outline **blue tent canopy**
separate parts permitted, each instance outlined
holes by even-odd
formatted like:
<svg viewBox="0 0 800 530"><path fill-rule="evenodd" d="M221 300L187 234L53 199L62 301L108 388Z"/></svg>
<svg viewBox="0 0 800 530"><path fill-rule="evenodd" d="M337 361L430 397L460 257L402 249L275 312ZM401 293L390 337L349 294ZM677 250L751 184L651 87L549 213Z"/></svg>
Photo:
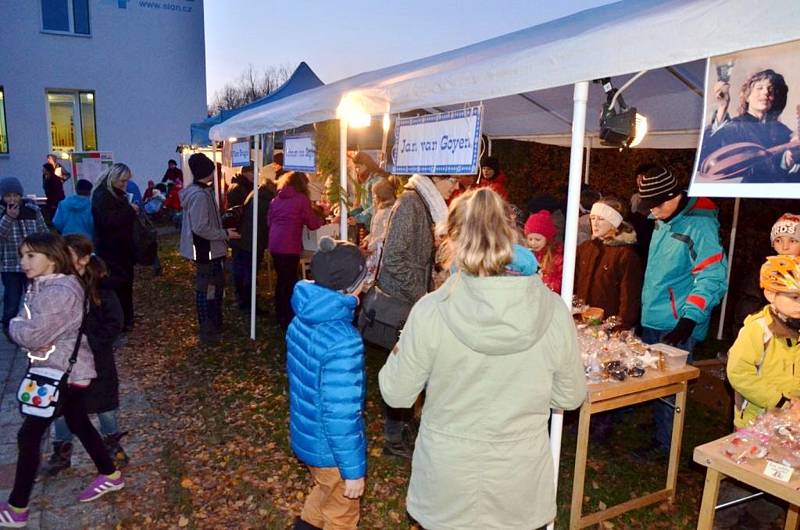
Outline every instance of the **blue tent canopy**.
<svg viewBox="0 0 800 530"><path fill-rule="evenodd" d="M274 91L263 97L235 109L225 110L198 123L191 124L191 145L206 146L210 145L209 132L210 128L246 110L260 106L306 90L320 86L324 84L305 62L301 62L286 82Z"/></svg>

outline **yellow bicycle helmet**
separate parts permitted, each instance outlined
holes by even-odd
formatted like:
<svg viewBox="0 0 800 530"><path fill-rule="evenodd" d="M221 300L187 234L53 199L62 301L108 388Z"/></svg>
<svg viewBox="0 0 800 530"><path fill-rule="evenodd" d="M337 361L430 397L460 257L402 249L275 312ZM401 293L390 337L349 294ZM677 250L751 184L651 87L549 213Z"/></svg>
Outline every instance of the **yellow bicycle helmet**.
<svg viewBox="0 0 800 530"><path fill-rule="evenodd" d="M761 288L780 293L800 293L800 257L795 257L782 255L767 257L767 261L762 266L760 272L760 284Z"/></svg>

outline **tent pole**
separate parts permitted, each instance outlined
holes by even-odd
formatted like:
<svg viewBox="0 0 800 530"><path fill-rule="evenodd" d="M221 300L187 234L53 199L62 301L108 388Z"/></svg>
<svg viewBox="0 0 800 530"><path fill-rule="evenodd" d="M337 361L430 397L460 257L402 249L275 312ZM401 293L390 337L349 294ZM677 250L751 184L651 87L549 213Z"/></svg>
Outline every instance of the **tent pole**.
<svg viewBox="0 0 800 530"><path fill-rule="evenodd" d="M218 209L220 208L220 191L219 178L220 176L217 171L217 142L212 140L212 154L215 172L214 175L213 188L214 186L214 196L216 204Z"/></svg>
<svg viewBox="0 0 800 530"><path fill-rule="evenodd" d="M340 206L339 212L340 222L340 240L347 240L348 217L346 204L347 186L347 145L348 122L344 117L339 120L340 138Z"/></svg>
<svg viewBox="0 0 800 530"><path fill-rule="evenodd" d="M255 156L253 172L253 196L252 201L253 207L251 259L251 292L250 321L250 339L256 340L256 327L257 271L258 255L259 205L258 201L259 197L259 174L261 169L263 156L262 149L261 134L257 134L255 138Z"/></svg>
<svg viewBox="0 0 800 530"><path fill-rule="evenodd" d="M735 198L733 218L728 251L728 257L727 283L729 286L733 259L740 207L740 197ZM719 324L717 334L717 340L721 340L723 336L723 332L725 321L729 290L727 290L721 304Z"/></svg>
<svg viewBox="0 0 800 530"><path fill-rule="evenodd" d="M574 283L574 275L576 256L578 212L581 183L587 105L588 99L588 80L574 84L574 100L571 150L570 155L569 178L564 248L564 261L562 279L561 296L567 306L571 308ZM555 469L554 480L557 491L563 421L563 410L552 409L551 418L551 428L550 432L551 450ZM550 530L555 527L552 521L548 526Z"/></svg>

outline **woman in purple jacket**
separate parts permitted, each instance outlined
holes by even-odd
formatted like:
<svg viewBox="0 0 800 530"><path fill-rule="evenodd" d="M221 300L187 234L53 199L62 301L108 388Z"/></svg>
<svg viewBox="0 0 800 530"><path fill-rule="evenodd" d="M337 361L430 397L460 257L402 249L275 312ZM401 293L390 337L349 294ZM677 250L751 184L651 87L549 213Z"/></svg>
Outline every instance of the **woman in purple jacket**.
<svg viewBox="0 0 800 530"><path fill-rule="evenodd" d="M302 247L302 230L304 226L311 230L316 230L324 224L324 219L313 210L308 191L308 177L303 172L287 172L278 180L278 195L272 200L268 216L269 232L269 249L277 277L275 296L275 307L277 320L283 329L287 329L294 315L290 301L294 286L298 279L297 273Z"/></svg>

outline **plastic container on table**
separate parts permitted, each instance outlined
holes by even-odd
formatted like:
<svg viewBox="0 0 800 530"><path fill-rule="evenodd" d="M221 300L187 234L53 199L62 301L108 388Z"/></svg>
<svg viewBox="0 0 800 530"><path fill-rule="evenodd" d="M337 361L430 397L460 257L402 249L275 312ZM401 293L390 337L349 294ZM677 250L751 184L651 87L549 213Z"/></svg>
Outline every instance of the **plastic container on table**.
<svg viewBox="0 0 800 530"><path fill-rule="evenodd" d="M686 365L689 352L685 350L680 349L673 346L661 343L657 343L650 346L651 349L662 353L664 361L664 370L674 370L682 368Z"/></svg>

